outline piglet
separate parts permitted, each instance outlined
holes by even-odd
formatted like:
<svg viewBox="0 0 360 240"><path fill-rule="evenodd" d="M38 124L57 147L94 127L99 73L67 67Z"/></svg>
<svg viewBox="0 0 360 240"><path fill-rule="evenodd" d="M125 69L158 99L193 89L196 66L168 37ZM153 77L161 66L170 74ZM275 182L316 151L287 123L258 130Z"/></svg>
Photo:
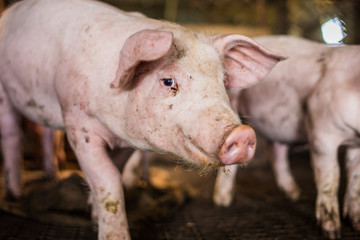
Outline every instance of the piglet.
<svg viewBox="0 0 360 240"><path fill-rule="evenodd" d="M154 20L135 13L127 13L103 3L89 0L26 0L15 4L5 11L0 20L0 124L5 165L5 177L7 193L19 198L21 191L17 167L20 157L20 132L17 122L19 113L44 126L65 130L69 141L91 190L98 215L99 239L130 239L120 173L107 155L107 148L130 146L142 150L147 150L174 155L192 164L218 168L223 165L246 163L252 159L256 145L255 133L251 127L242 124L237 114L231 109L226 89L232 87L244 88L253 85L263 78L282 57L267 50L249 38L239 35L224 35L212 37L192 32L178 25L163 21Z"/></svg>
<svg viewBox="0 0 360 240"><path fill-rule="evenodd" d="M290 144L309 142L312 162L317 190L316 211L316 217L325 235L332 239L340 238L340 218L337 194L339 185L340 170L338 160L338 150L340 145L347 146L346 157L347 184L344 202L343 215L349 217L355 230L360 230L360 177L360 143L359 139L360 125L360 97L359 93L360 69L360 46L331 46L295 37L279 36L269 36L255 39L256 41L272 50L286 54L289 58L276 66L268 76L259 84L251 88L240 91L230 91L233 106L242 114L248 117L248 121L252 123L255 129L271 142L271 159L277 183L280 188L285 191L288 197L295 200L299 197L300 191L291 173L288 161L288 149ZM231 166L232 175L225 175L220 171L217 180L214 195L214 199L217 204L226 206L231 204L236 170L236 166Z"/></svg>

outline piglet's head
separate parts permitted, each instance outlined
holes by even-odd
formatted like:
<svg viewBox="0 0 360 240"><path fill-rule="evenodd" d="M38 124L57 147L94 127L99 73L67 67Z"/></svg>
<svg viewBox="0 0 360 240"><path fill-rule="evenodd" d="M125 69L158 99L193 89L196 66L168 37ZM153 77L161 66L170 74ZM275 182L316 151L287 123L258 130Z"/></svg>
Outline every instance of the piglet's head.
<svg viewBox="0 0 360 240"><path fill-rule="evenodd" d="M121 94L125 94L128 102L122 106L122 115L126 117L119 133L125 133L121 136L132 145L138 148L174 154L193 163L211 166L227 165L247 162L253 157L256 146L256 139L254 131L250 126L242 125L237 113L232 110L226 90L232 87L242 88L251 86L265 76L282 57L268 51L250 39L239 35L226 35L211 37L189 31L178 26L173 26L164 31L154 30L146 30L136 33L128 38L121 51L119 64L115 80L111 82L111 89L122 88Z"/></svg>

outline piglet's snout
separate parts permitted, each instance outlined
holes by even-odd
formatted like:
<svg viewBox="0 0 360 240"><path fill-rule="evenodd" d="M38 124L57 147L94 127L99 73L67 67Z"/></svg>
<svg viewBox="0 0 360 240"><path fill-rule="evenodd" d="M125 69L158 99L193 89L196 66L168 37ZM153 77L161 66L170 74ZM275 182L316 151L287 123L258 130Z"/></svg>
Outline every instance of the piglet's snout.
<svg viewBox="0 0 360 240"><path fill-rule="evenodd" d="M225 165L239 164L248 162L254 157L256 146L256 137L255 132L250 126L246 125L240 125L233 129L230 133L226 138L223 144L220 149L219 154L220 161Z"/></svg>

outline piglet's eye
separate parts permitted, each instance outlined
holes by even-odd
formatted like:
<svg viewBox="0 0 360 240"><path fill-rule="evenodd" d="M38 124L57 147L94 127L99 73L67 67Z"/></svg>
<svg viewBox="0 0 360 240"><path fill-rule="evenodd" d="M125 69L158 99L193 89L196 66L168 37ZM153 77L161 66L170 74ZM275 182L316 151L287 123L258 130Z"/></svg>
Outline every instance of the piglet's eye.
<svg viewBox="0 0 360 240"><path fill-rule="evenodd" d="M162 80L164 85L168 87L175 87L176 84L173 78L163 78Z"/></svg>
<svg viewBox="0 0 360 240"><path fill-rule="evenodd" d="M177 93L178 89L178 85L174 79L172 78L165 78L161 79L161 80L166 87L170 88L170 89L173 94L174 97Z"/></svg>

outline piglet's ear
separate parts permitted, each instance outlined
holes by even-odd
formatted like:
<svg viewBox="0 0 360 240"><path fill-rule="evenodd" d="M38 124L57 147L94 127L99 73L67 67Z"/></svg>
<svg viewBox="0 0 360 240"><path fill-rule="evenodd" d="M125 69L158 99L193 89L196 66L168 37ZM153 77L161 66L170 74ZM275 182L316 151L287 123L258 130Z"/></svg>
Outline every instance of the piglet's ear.
<svg viewBox="0 0 360 240"><path fill-rule="evenodd" d="M169 50L172 44L173 40L173 35L171 32L154 30L142 30L130 36L125 42L121 50L120 55L119 65L117 70L115 79L111 82L110 87L113 88L123 88L129 85L134 75L137 66L143 61L153 61L158 59L164 56Z"/></svg>
<svg viewBox="0 0 360 240"><path fill-rule="evenodd" d="M223 62L226 73L225 87L230 88L245 88L250 87L266 76L275 65L278 62L285 59L285 57L279 54L274 53L264 48L250 38L240 35L220 35L212 37L213 43L219 54L223 56Z"/></svg>

